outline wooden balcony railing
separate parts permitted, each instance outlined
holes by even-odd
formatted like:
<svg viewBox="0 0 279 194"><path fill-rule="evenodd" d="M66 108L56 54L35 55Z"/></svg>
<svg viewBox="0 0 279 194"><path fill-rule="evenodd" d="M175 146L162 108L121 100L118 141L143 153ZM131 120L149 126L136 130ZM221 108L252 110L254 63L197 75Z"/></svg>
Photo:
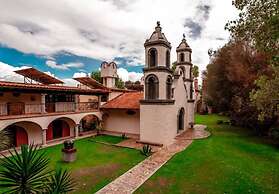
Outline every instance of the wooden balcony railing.
<svg viewBox="0 0 279 194"><path fill-rule="evenodd" d="M7 115L7 104L0 104L0 115Z"/></svg>
<svg viewBox="0 0 279 194"><path fill-rule="evenodd" d="M19 103L5 103L7 104L1 103L0 106L0 116L16 115L37 114L59 113L68 112L86 112L91 111L98 110L99 106L99 102L83 102L79 103L69 102L57 102L55 103L49 103L43 104L35 103L31 104Z"/></svg>

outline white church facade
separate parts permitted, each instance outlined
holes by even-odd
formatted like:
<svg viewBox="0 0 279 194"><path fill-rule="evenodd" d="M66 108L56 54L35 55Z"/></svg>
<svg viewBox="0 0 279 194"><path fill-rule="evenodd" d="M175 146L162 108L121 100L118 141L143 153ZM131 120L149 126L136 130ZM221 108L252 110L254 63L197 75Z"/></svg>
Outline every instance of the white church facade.
<svg viewBox="0 0 279 194"><path fill-rule="evenodd" d="M174 73L171 67L171 45L163 33L159 21L156 27L150 38L144 43L145 51L145 66L143 70L144 74L143 80L144 90L143 94L130 92L119 96L103 105L103 110L106 110L108 118L104 120L105 124L105 129L109 130L113 130L113 126L118 126L117 132L138 134L140 142L154 144L162 144L166 145L172 143L175 137L181 132L193 127L194 121L194 109L193 86L192 70L191 55L192 51L186 41L184 35L181 44L176 48L177 56ZM120 113L121 109L126 110L133 110L135 114L125 116L124 112ZM117 114L119 116L116 120ZM114 77L112 75L108 77Z"/></svg>

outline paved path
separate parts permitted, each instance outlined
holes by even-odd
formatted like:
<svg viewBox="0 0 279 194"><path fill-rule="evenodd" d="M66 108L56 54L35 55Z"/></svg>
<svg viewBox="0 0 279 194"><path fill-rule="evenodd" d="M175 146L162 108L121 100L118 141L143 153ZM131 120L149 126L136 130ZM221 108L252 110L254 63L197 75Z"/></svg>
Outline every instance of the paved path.
<svg viewBox="0 0 279 194"><path fill-rule="evenodd" d="M125 173L103 188L96 193L101 194L125 194L132 193L138 188L149 178L161 167L177 153L182 151L188 147L192 143L193 139L201 138L205 138L209 136L209 133L203 130L207 127L203 125L195 125L195 130L188 130L176 137L176 139L174 143L168 146L162 148L146 159Z"/></svg>

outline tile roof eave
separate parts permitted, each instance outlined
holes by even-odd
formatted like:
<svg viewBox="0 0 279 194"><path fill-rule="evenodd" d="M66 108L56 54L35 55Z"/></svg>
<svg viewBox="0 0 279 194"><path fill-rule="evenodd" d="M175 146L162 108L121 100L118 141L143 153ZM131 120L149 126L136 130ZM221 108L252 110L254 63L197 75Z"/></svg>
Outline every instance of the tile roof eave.
<svg viewBox="0 0 279 194"><path fill-rule="evenodd" d="M36 90L51 91L72 92L73 93L91 94L98 93L109 93L109 91L108 90L96 89L83 89L75 87L65 86L52 86L48 85L32 84L28 84L13 82L0 81L0 90L3 89L18 89L27 90L31 90L38 91Z"/></svg>

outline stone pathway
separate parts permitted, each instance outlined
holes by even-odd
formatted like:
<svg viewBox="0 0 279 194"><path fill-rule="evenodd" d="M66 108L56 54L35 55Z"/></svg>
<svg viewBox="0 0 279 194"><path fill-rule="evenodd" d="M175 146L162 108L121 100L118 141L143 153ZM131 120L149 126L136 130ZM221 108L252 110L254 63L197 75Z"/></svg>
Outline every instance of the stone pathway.
<svg viewBox="0 0 279 194"><path fill-rule="evenodd" d="M131 138L126 140L119 142L121 143L115 144L118 146L122 147L131 148L139 150L142 150L142 148L144 145L144 143L139 143L138 140L140 139L137 139ZM162 146L157 146L151 145L152 149L152 152L156 152L162 148Z"/></svg>
<svg viewBox="0 0 279 194"><path fill-rule="evenodd" d="M194 130L188 130L176 137L175 142L169 146L163 147L146 159L125 173L103 188L96 193L101 194L125 194L132 193L138 188L149 178L169 160L177 153L182 151L188 147L192 143L193 139L199 139L209 137L210 133L205 131L206 126L202 125L195 125Z"/></svg>

